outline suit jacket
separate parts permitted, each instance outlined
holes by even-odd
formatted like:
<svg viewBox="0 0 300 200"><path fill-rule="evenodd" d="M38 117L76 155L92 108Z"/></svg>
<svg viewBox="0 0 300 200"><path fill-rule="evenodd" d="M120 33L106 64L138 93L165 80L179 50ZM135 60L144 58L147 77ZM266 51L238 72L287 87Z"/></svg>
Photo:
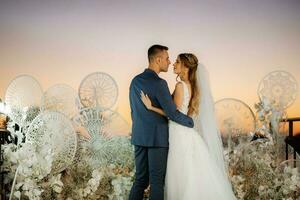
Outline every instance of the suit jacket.
<svg viewBox="0 0 300 200"><path fill-rule="evenodd" d="M166 81L160 78L153 70L149 69L145 69L145 71L134 78L131 83L130 88L130 95L129 93L131 111L132 123L132 136L131 141L133 145L136 145L150 147L168 147L169 130L168 125L168 118L171 120L188 127L193 127L194 125L193 120L189 117L178 111L175 104L172 99L168 86ZM167 116L167 117L161 115L155 112L147 110L140 98L141 96L141 91L148 95L152 102L153 106L163 109Z"/></svg>

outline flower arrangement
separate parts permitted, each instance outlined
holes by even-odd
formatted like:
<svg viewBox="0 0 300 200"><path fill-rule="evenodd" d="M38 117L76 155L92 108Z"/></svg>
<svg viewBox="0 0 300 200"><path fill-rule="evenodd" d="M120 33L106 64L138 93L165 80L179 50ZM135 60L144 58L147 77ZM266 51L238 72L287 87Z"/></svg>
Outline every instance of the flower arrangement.
<svg viewBox="0 0 300 200"><path fill-rule="evenodd" d="M275 101L270 102L266 97L262 97L262 99L256 104L253 106L255 107L258 119L258 125L261 127L257 129L257 133L258 132L262 134L265 134L266 137L273 133L274 137L279 134L279 122L287 117L284 109L280 108L278 104L277 105Z"/></svg>
<svg viewBox="0 0 300 200"><path fill-rule="evenodd" d="M134 173L133 152L132 146L128 137L122 136L118 136L110 138L96 137L92 142L88 142L79 136L76 157L73 163L65 170L58 174L52 174L53 154L48 142L37 149L31 144L27 143L24 137L30 123L39 114L40 110L36 108L30 108L23 111L13 111L18 118L22 122L20 130L14 131L14 121L8 122L8 127L13 136L18 137L18 143L4 145L5 152L4 153L5 157L4 164L5 170L10 173L6 177L6 183L13 183L15 181L13 188L13 198L18 199L59 199L63 200L67 199L71 200L92 199L127 199L133 180ZM108 154L111 156L98 159L94 159L96 154L91 157L91 153L94 153L100 146L105 154L100 154L99 156Z"/></svg>
<svg viewBox="0 0 300 200"><path fill-rule="evenodd" d="M38 149L33 145L25 143L18 147L13 144L9 144L4 146L4 170L9 171L9 175L7 178L11 180L6 180L6 182L10 182L13 180L12 194L19 199L23 196L28 198L36 200L41 199L41 195L44 190L50 186L50 188L59 193L63 185L61 181L59 175L55 176L51 174L52 160L53 162L52 156L53 157L52 151L49 145L45 144L42 148Z"/></svg>
<svg viewBox="0 0 300 200"><path fill-rule="evenodd" d="M37 199L67 199L71 200L92 199L110 199L112 200L127 199L133 182L134 173L133 164L129 166L119 165L118 160L117 159L117 164L109 164L96 166L89 162L84 145L80 148L75 161L70 167L61 173L55 175L51 174L52 158L51 148L46 145L37 151L30 145L25 143L19 147L13 144L5 145L5 168L10 171L7 182L12 182L16 172L16 183L14 189L14 197L20 199L20 198ZM133 154L128 150L129 156Z"/></svg>
<svg viewBox="0 0 300 200"><path fill-rule="evenodd" d="M125 157L131 157L131 161L126 160L121 165L118 159L109 163L100 163L92 161L89 156L89 147L83 140L79 140L79 147L77 153L76 158L72 166L71 166L63 172L62 179L65 185L61 194L62 199L76 200L87 199L110 199L112 200L127 199L133 182L134 173L132 152L131 149L131 145L126 147L130 149L120 151L123 153L127 153L127 155L122 155ZM117 148L114 150L110 150L113 152L121 147L116 145L110 147ZM126 142L126 138L122 138L123 142ZM127 137L127 141L129 145L129 140Z"/></svg>
<svg viewBox="0 0 300 200"><path fill-rule="evenodd" d="M299 178L300 174L298 168L290 165L285 165L280 172L277 162L278 158L278 149L277 142L279 122L285 115L284 111L279 110L274 103L270 103L267 99L263 98L260 102L255 105L257 112L259 124L254 134L251 142L238 145L234 151L225 152L225 158L229 164L229 173L235 194L238 199L260 199L264 200L275 199L295 199L300 197L300 189Z"/></svg>

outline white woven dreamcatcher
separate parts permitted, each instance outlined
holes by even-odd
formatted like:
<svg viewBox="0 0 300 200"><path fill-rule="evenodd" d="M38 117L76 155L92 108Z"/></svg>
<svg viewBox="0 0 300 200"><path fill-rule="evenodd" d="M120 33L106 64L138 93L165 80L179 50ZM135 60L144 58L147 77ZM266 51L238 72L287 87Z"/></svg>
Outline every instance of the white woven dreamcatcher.
<svg viewBox="0 0 300 200"><path fill-rule="evenodd" d="M38 115L32 122L26 134L26 142L28 142L35 146L38 150L41 147L46 144L50 144L52 150L54 154L53 157L52 173L55 174L60 172L67 168L72 162L76 153L77 137L71 121L64 115L62 113L50 111L46 111Z"/></svg>
<svg viewBox="0 0 300 200"><path fill-rule="evenodd" d="M283 109L284 110L290 106L294 103L297 97L299 88L298 89L298 84L296 80L290 73L283 71L273 71L268 74L260 81L257 93L261 100L265 97L271 102L274 102L278 109L282 110Z"/></svg>
<svg viewBox="0 0 300 200"><path fill-rule="evenodd" d="M10 106L11 113L9 113L10 118L16 123L22 126L22 124L24 120L24 115L27 110L31 108L39 108L43 91L39 83L34 77L27 75L19 75L21 76L17 76L14 80L12 80L8 87L6 91L5 98L6 105Z"/></svg>
<svg viewBox="0 0 300 200"><path fill-rule="evenodd" d="M240 141L235 141L233 140L246 139L250 133L255 131L256 125L255 120L255 116L253 112L249 106L240 100L232 98L225 98L220 100L215 103L215 108L216 116L219 128L223 138L227 139L227 146L233 145L237 145Z"/></svg>
<svg viewBox="0 0 300 200"><path fill-rule="evenodd" d="M103 110L111 108L116 102L117 101L118 93L118 88L116 83L114 79L109 75L105 73L101 72L97 72L90 74L83 79L81 83L79 88L78 95L83 106L88 108L95 107L99 107L103 109Z"/></svg>
<svg viewBox="0 0 300 200"><path fill-rule="evenodd" d="M105 165L111 163L115 163L122 165L128 165L124 163L132 162L132 158L125 157L128 155L128 151L132 152L132 148L128 137L124 136L128 134L130 129L129 125L123 118L120 114L114 111L110 110L102 111L102 108L88 108L81 110L79 115L73 119L78 126L84 127L91 137L91 139L85 142L85 146L87 147L88 151L88 155L90 158L90 163L93 165Z"/></svg>
<svg viewBox="0 0 300 200"><path fill-rule="evenodd" d="M48 89L44 92L41 104L41 110L44 111L55 111L60 112L64 114L69 118L73 117L78 113L78 109L76 104L76 100L77 96L76 91L71 87L65 84L56 84Z"/></svg>

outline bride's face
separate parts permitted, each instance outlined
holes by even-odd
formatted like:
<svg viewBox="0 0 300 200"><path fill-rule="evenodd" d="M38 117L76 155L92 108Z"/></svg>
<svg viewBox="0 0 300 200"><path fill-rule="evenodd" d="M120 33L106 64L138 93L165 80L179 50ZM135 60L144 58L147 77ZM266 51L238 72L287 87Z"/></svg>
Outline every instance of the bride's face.
<svg viewBox="0 0 300 200"><path fill-rule="evenodd" d="M177 58L173 65L174 66L173 71L175 74L179 75L181 73L182 69L183 65L182 67L182 63L179 58L178 56Z"/></svg>
<svg viewBox="0 0 300 200"><path fill-rule="evenodd" d="M188 70L180 60L178 56L177 58L174 64L173 63L174 68L173 70L175 74L180 75L187 73Z"/></svg>

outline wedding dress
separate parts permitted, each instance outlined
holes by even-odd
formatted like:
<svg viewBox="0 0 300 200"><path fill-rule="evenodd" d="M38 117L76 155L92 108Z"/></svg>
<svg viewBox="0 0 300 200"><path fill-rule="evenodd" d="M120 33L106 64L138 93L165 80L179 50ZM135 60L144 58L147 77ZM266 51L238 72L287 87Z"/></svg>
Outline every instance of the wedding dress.
<svg viewBox="0 0 300 200"><path fill-rule="evenodd" d="M224 173L224 166L220 166L225 161L219 162L213 154L217 150L210 151L206 141L202 137L200 133L201 129L197 130L183 126L171 120L169 122L169 150L166 175L165 180L165 199L170 200L231 200L236 199L234 195L226 173ZM189 91L186 83L182 82L184 90L183 103L180 109L182 113L187 114L190 97Z"/></svg>

